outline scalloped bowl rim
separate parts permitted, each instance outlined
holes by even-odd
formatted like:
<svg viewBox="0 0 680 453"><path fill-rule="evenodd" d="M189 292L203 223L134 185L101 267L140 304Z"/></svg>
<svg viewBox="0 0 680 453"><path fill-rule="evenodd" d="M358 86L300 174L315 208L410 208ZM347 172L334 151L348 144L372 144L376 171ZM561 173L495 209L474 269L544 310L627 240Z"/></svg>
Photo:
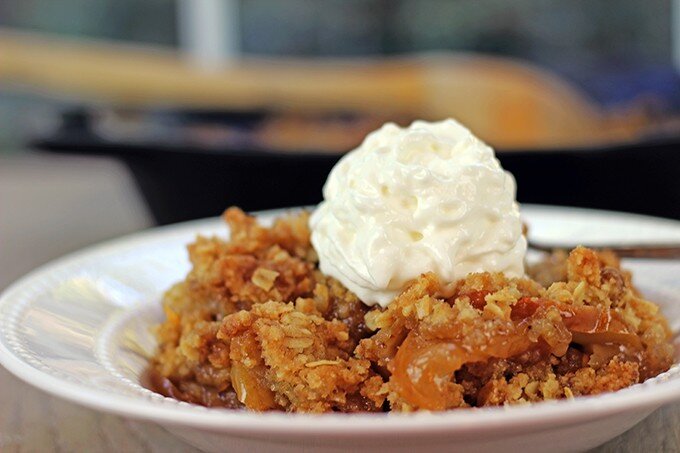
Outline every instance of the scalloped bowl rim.
<svg viewBox="0 0 680 453"><path fill-rule="evenodd" d="M221 432L295 434L324 434L356 436L396 433L433 433L438 432L474 434L492 429L509 428L529 425L536 427L558 423L562 425L638 409L650 409L680 399L680 365L676 364L668 371L657 377L625 389L600 395L522 405L490 408L454 410L440 413L422 412L407 414L397 413L375 414L298 414L274 412L262 413L206 408L183 403L172 406L162 405L152 400L144 400L122 395L114 395L104 390L89 389L51 375L28 364L0 341L0 364L24 381L52 395L95 409L127 417ZM194 231L200 226L211 225L219 219L204 219L154 228L115 239L70 254L39 267L11 285L0 296L0 309L24 298L32 285L58 270L100 257L104 257L152 240L163 241L170 237ZM285 210L274 210L257 213L263 219L271 218ZM680 222L644 216L634 216L651 220L675 223L680 228ZM551 206L527 205L530 209L556 209ZM7 327L4 319L0 319L0 332L4 332ZM577 209L600 213L605 211Z"/></svg>

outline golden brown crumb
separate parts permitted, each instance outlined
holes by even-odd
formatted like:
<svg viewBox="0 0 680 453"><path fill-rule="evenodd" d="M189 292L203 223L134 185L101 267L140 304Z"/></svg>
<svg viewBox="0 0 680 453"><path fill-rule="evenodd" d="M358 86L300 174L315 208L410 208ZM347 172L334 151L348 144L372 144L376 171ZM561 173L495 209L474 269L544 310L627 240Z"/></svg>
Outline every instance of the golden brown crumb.
<svg viewBox="0 0 680 453"><path fill-rule="evenodd" d="M310 244L307 212L282 218L267 229L237 208L230 208L223 215L231 231L230 241L200 237L188 247L192 268L185 280L170 288L163 299L166 321L157 328L159 346L150 368L154 388L169 396L206 406L311 412L328 412L441 410L475 406L519 404L614 391L642 381L670 368L673 355L667 323L654 303L644 300L631 284L631 278L611 252L596 252L580 247L568 254L559 252L529 270L534 279L510 279L501 274L476 273L456 282L440 282L434 274L426 274L410 284L386 309L368 309L352 292L318 270L316 254Z"/></svg>

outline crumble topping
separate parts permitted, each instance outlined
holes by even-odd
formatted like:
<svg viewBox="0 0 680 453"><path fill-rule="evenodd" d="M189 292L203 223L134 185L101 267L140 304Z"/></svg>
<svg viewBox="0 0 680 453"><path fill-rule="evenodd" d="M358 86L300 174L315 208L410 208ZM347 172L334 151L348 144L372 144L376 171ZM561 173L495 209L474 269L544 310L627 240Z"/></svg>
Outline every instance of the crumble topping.
<svg viewBox="0 0 680 453"><path fill-rule="evenodd" d="M442 282L433 274L420 275L386 308L368 308L338 281L319 272L316 254L310 243L307 212L279 219L268 229L235 207L223 215L231 230L231 240L200 237L188 247L192 268L185 280L174 285L163 297L166 319L156 330L159 346L150 364L151 387L165 395L204 406L309 412L331 412L440 410L533 402L613 391L641 382L668 369L674 360L669 328L657 305L644 299L632 285L631 278L612 253L599 253L580 247L567 254L556 254L529 269L532 278L509 278L499 273L476 273L454 282Z"/></svg>

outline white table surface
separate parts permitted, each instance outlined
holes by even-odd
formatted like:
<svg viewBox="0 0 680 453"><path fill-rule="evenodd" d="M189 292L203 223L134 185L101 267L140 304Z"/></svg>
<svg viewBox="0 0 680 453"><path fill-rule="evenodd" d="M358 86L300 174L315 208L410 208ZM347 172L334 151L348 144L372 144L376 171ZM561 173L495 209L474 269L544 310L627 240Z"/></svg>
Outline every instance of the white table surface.
<svg viewBox="0 0 680 453"><path fill-rule="evenodd" d="M0 289L34 267L75 249L150 226L152 221L126 169L115 162L103 159L48 156L19 155L14 157L0 157ZM51 397L37 389L29 387L0 367L0 452L15 452L190 452L198 451L152 423L136 421L97 412ZM673 404L660 409L634 428L595 450L599 452L680 452L680 404Z"/></svg>

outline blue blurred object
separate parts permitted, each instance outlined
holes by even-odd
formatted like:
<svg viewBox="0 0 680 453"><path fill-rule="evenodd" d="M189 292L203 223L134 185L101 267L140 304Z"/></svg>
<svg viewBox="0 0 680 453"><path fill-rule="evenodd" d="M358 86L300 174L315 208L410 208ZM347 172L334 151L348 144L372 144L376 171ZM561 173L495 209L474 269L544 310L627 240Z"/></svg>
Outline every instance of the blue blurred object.
<svg viewBox="0 0 680 453"><path fill-rule="evenodd" d="M604 66L587 73L583 72L577 75L577 81L593 98L604 106L610 108L614 108L632 104L636 102L640 103L656 112L680 112L680 74L671 66L658 65L646 67L617 67Z"/></svg>

